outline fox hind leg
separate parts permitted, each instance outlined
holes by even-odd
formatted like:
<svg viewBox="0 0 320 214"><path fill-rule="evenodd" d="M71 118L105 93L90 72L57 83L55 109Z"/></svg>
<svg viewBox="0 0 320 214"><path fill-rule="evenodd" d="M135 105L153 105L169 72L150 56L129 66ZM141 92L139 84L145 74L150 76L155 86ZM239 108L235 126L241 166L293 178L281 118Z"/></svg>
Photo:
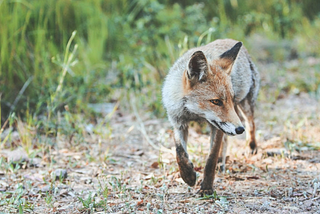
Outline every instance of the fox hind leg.
<svg viewBox="0 0 320 214"><path fill-rule="evenodd" d="M228 142L227 135L224 135L223 140L222 138L223 143L222 141L222 147L220 153L220 155L222 159L222 164L221 169L223 173L225 173L226 165L226 155L227 157L226 153L227 155Z"/></svg>

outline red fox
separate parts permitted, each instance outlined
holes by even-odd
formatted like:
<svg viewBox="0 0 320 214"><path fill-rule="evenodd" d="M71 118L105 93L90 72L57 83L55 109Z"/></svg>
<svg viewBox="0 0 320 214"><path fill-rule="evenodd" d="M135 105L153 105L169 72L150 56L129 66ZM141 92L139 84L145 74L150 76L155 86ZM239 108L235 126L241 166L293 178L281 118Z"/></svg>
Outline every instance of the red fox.
<svg viewBox="0 0 320 214"><path fill-rule="evenodd" d="M206 121L210 127L211 131L210 140L210 150L204 171L204 176L199 193L208 195L213 193L213 184L217 162L222 142L224 140L224 147L222 153L223 167L225 164L226 150L227 144L225 134L232 135L242 134L245 130L239 117L240 112L246 123L247 137L252 153L257 153L257 143L255 137L254 108L256 98L259 90L260 78L256 67L253 63L246 49L242 47L242 43L231 39L225 39L212 42L204 46L191 49L182 55L172 66L164 82L162 91L163 103L168 115L169 120L174 128L174 137L176 149L176 157L182 179L190 186L194 186L196 181L196 173L187 152L188 125L190 121Z"/></svg>

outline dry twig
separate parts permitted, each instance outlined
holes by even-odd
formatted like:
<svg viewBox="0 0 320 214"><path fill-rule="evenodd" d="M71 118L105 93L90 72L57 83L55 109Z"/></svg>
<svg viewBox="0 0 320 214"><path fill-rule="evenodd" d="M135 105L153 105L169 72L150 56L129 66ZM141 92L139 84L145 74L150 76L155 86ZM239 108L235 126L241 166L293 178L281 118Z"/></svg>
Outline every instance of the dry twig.
<svg viewBox="0 0 320 214"><path fill-rule="evenodd" d="M139 130L150 145L155 149L161 151L167 152L172 154L175 155L175 153L171 150L161 145L160 147L155 144L154 143L149 137L147 133L143 122L137 110L135 103L135 98L134 98L130 100L130 103L132 107L134 113L138 121L139 125Z"/></svg>

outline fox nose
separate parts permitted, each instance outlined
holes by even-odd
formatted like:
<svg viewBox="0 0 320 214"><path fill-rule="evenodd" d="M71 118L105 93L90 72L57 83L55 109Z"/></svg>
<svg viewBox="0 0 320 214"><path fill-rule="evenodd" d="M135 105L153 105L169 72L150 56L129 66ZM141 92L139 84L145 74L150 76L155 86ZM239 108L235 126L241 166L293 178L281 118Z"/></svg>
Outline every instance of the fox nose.
<svg viewBox="0 0 320 214"><path fill-rule="evenodd" d="M246 130L244 128L240 126L239 128L238 126L235 130L237 134L241 134Z"/></svg>

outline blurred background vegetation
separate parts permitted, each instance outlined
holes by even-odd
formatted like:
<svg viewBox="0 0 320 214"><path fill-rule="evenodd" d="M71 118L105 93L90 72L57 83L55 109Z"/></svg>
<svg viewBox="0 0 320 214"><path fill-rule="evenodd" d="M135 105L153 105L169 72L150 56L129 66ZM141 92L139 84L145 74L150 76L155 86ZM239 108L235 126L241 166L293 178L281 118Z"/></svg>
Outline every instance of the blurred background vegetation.
<svg viewBox="0 0 320 214"><path fill-rule="evenodd" d="M308 0L273 0L267 1L243 0L206 0L202 1L184 0L66 0L0 0L0 72L1 126L12 113L22 118L35 118L42 116L54 118L57 112L81 113L90 119L94 114L87 106L92 103L107 103L120 101L122 106L127 107L131 96L137 96L138 107L160 118L165 115L161 105L161 85L169 68L178 56L188 48L226 37L244 41L249 50L254 44L245 41L256 35L275 42L270 49L271 56L268 60L286 60L296 57L319 56L320 10L320 1ZM289 41L289 47L284 45L279 49L290 49L290 55L272 53L281 41Z"/></svg>

